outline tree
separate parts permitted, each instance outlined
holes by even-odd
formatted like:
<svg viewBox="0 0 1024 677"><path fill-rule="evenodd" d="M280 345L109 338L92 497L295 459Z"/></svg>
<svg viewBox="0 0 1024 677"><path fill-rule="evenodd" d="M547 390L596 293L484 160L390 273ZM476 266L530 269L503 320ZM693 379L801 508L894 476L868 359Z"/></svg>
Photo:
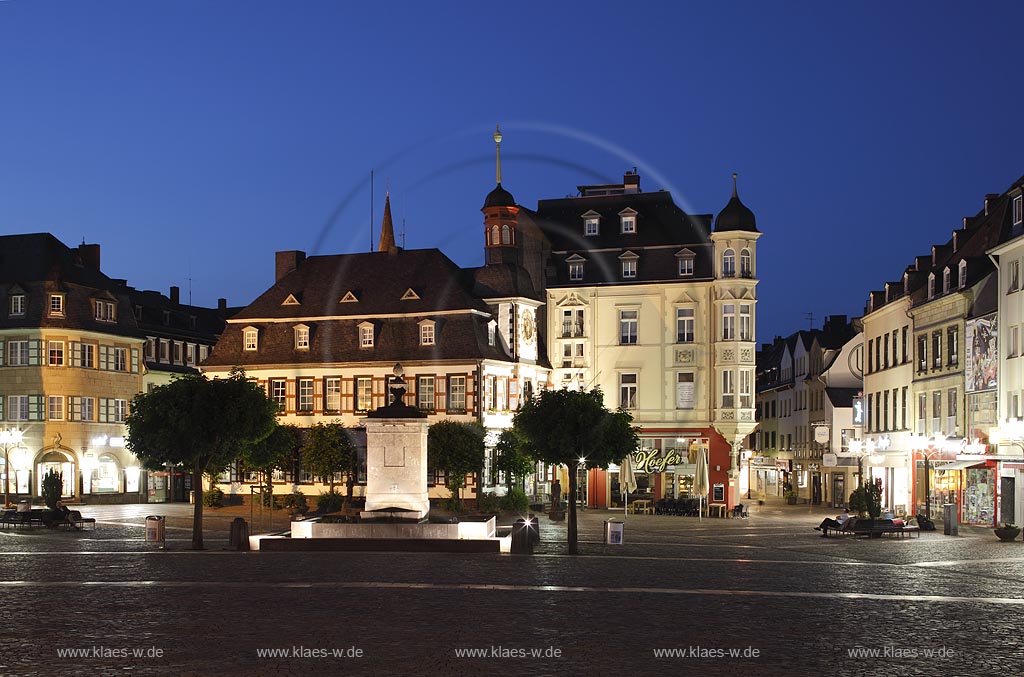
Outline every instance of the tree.
<svg viewBox="0 0 1024 677"><path fill-rule="evenodd" d="M530 454L528 445L513 428L509 428L502 431L494 448L495 455L494 470L506 473L506 483L508 492L511 493L514 483L520 482L535 470L536 462Z"/></svg>
<svg viewBox="0 0 1024 677"><path fill-rule="evenodd" d="M334 494L335 474L343 472L347 473L347 491L346 502L351 499L354 486L356 453L350 435L344 426L337 422L318 423L307 429L306 442L302 449L303 466L314 476L320 477L322 481L329 484L330 492Z"/></svg>
<svg viewBox="0 0 1024 677"><path fill-rule="evenodd" d="M565 465L572 469L581 466L586 468L607 467L608 463L621 461L626 455L635 452L639 445L638 429L631 425L632 416L624 411L610 412L603 404L603 394L598 387L590 391L561 389L542 391L538 397L527 400L514 417L513 428L525 441L535 459L551 464ZM567 536L570 554L577 555L577 516L576 511L577 473L571 470L568 474L569 482L569 513Z"/></svg>
<svg viewBox="0 0 1024 677"><path fill-rule="evenodd" d="M485 452L484 436L485 432L483 426L475 422L462 422L446 419L430 426L428 430L427 463L430 471L443 470L447 472L447 486L453 497L461 503L460 491L465 485L466 474L476 473L482 465Z"/></svg>
<svg viewBox="0 0 1024 677"><path fill-rule="evenodd" d="M296 458L296 454L302 443L302 431L296 426L288 424L277 425L269 435L261 440L244 446L242 452L241 459L247 467L254 469L260 472L263 477L263 483L273 502L273 489L272 482L274 470L286 470L294 466Z"/></svg>
<svg viewBox="0 0 1024 677"><path fill-rule="evenodd" d="M128 433L125 444L147 468L156 469L165 464L183 465L191 469L194 500L192 549L203 550L203 518L202 477L204 472L218 472L236 459L245 447L261 440L272 432L276 423L277 406L256 383L247 379L241 370L233 370L229 378L209 380L203 375L188 375L133 397L126 423Z"/></svg>

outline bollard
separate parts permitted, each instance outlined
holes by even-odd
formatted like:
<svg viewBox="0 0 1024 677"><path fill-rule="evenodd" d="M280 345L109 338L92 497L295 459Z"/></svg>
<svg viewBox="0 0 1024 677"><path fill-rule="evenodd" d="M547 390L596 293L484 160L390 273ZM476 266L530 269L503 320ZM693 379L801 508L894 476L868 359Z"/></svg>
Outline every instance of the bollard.
<svg viewBox="0 0 1024 677"><path fill-rule="evenodd" d="M532 513L528 515L529 529L529 533L531 537L531 545L534 546L540 543L539 521L536 516L536 515Z"/></svg>
<svg viewBox="0 0 1024 677"><path fill-rule="evenodd" d="M533 546L533 542L530 533L531 524L525 519L519 518L513 525L512 533L511 554L532 554Z"/></svg>
<svg viewBox="0 0 1024 677"><path fill-rule="evenodd" d="M163 516L155 516L151 515L146 517L145 522L145 541L148 543L155 543L163 547L165 546L165 524Z"/></svg>
<svg viewBox="0 0 1024 677"><path fill-rule="evenodd" d="M230 526L230 533L229 548L233 550L244 551L249 551L249 531L248 524L242 517L235 517Z"/></svg>

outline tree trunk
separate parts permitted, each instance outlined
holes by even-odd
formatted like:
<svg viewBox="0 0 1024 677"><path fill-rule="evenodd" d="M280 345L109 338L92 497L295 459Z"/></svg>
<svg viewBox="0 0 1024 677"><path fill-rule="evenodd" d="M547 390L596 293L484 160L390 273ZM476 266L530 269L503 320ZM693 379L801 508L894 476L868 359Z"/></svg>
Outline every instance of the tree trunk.
<svg viewBox="0 0 1024 677"><path fill-rule="evenodd" d="M357 470L357 460L355 457L355 451L353 451L353 459L347 474L347 480L345 504L346 508L352 504L354 488Z"/></svg>
<svg viewBox="0 0 1024 677"><path fill-rule="evenodd" d="M194 550L204 550L203 537L203 509L202 464L197 460L193 469L192 477L194 504L194 512L192 542L191 548Z"/></svg>
<svg viewBox="0 0 1024 677"><path fill-rule="evenodd" d="M570 555L578 555L577 536L577 513L576 508L577 476L576 472L568 472L569 490L568 501L569 511L567 527L567 536L569 551Z"/></svg>

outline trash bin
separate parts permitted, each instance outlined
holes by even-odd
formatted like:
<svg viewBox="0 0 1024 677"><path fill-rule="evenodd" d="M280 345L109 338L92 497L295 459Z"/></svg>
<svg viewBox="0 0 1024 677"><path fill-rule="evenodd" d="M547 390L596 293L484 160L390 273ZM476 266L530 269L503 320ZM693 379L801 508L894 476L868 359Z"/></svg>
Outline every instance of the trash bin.
<svg viewBox="0 0 1024 677"><path fill-rule="evenodd" d="M229 548L233 550L244 551L249 551L249 530L247 522L242 517L235 517L230 526Z"/></svg>
<svg viewBox="0 0 1024 677"><path fill-rule="evenodd" d="M957 505L953 503L943 504L944 535L958 536L958 518Z"/></svg>
<svg viewBox="0 0 1024 677"><path fill-rule="evenodd" d="M609 520L604 522L605 532L605 543L610 544L621 545L623 542L623 535L624 523L616 520Z"/></svg>
<svg viewBox="0 0 1024 677"><path fill-rule="evenodd" d="M145 541L148 543L159 543L161 546L165 544L165 522L163 516L155 516L151 515L146 517L145 522Z"/></svg>
<svg viewBox="0 0 1024 677"><path fill-rule="evenodd" d="M533 548L533 538L530 533L533 525L526 519L520 518L513 524L512 535L511 552L514 554L532 554Z"/></svg>

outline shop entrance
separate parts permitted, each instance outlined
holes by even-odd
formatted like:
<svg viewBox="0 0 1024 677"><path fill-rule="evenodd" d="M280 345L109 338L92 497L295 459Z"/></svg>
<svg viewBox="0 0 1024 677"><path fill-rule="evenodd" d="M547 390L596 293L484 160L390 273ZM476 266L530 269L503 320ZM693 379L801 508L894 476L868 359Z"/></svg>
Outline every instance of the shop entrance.
<svg viewBox="0 0 1024 677"><path fill-rule="evenodd" d="M842 508L846 506L845 474L832 474L832 507L837 508Z"/></svg>

